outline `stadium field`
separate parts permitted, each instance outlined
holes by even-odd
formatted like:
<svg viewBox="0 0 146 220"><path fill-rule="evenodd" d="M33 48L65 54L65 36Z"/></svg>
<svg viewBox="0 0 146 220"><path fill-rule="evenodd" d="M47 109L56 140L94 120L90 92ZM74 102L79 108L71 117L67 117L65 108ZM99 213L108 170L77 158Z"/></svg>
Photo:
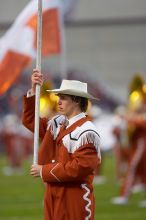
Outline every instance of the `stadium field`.
<svg viewBox="0 0 146 220"><path fill-rule="evenodd" d="M0 220L43 220L43 194L44 188L42 183L39 179L35 179L29 175L29 169L31 162L25 161L23 167L23 175L5 176L2 171L3 167L7 164L5 156L1 154L0 159ZM96 207L95 220L133 220L146 219L146 208L139 208L138 204L144 197L143 193L137 193L132 195L128 204L123 206L115 206L110 203L111 198L118 195L119 186L115 180L115 166L113 157L111 153L105 153L103 161L102 175L106 176L107 180L105 184L99 185L94 186L96 201Z"/></svg>

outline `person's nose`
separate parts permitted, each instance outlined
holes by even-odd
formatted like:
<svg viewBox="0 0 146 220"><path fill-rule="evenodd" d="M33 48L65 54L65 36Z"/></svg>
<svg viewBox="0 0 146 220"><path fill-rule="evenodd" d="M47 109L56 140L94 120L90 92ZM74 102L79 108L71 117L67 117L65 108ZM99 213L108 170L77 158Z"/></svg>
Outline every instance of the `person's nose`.
<svg viewBox="0 0 146 220"><path fill-rule="evenodd" d="M59 105L61 105L61 99L59 97L58 104Z"/></svg>

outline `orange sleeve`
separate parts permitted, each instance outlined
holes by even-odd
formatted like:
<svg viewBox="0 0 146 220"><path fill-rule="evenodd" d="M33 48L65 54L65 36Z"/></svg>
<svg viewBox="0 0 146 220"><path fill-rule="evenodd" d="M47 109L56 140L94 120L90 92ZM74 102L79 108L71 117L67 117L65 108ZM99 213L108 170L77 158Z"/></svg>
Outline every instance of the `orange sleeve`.
<svg viewBox="0 0 146 220"><path fill-rule="evenodd" d="M30 97L28 98L25 96L24 95L23 102L23 106L22 121L23 125L31 131L34 132L34 127L35 111L35 96ZM39 126L39 134L40 138L43 138L46 132L47 124L47 122L48 120L44 118L41 119L40 117Z"/></svg>
<svg viewBox="0 0 146 220"><path fill-rule="evenodd" d="M128 122L132 124L133 125L143 127L145 128L146 126L146 115L144 114L136 114L133 116L128 118Z"/></svg>
<svg viewBox="0 0 146 220"><path fill-rule="evenodd" d="M73 181L71 182L81 181L85 180L88 175L93 175L94 170L95 170L100 162L100 158L98 158L96 149L95 148L92 144L88 144L81 147L73 154L72 159L68 161L65 163L60 162L51 164L44 165L42 169L42 177L45 183L46 182L68 182Z"/></svg>

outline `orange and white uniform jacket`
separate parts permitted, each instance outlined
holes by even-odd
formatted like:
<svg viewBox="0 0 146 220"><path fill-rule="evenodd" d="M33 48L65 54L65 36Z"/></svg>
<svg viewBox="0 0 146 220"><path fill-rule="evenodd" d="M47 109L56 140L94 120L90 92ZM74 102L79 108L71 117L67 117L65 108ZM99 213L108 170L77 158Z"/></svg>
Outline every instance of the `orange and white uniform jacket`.
<svg viewBox="0 0 146 220"><path fill-rule="evenodd" d="M39 133L41 141L39 152L39 164L43 165L41 174L43 181L47 183L47 185L44 197L45 220L94 220L94 210L95 206L92 182L95 170L98 166L101 159L99 145L100 139L95 127L86 115L82 113L68 120L69 124L65 128L66 118L62 115L58 115L50 120L40 118ZM34 131L34 102L35 104L34 96L28 98L24 97L23 123L29 130Z"/></svg>

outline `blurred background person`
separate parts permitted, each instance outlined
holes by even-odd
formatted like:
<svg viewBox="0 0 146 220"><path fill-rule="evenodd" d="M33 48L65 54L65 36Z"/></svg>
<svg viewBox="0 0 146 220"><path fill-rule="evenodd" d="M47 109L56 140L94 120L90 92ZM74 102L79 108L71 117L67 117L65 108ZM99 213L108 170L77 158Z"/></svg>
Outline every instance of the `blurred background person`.
<svg viewBox="0 0 146 220"><path fill-rule="evenodd" d="M113 153L115 161L116 177L117 181L120 182L123 180L127 171L129 158L130 154L129 141L128 137L127 122L123 117L127 112L127 110L125 106L118 106L116 109L114 114L115 124L114 124L112 132L115 138L115 143L113 147Z"/></svg>
<svg viewBox="0 0 146 220"><path fill-rule="evenodd" d="M132 191L132 187L136 184L140 184L141 185L143 190L145 191L146 189L146 159L145 161L146 155L146 94L144 89L145 87L144 83L141 77L142 76L136 75L133 80L130 87L129 101L128 106L128 113L122 116L125 121L126 121L128 129L127 130L129 141L129 146L128 167L127 171L123 182L120 189L120 196L112 199L112 203L115 204L120 205L127 204L128 201ZM146 205L146 201L145 200L141 202L140 201L140 206L144 206Z"/></svg>
<svg viewBox="0 0 146 220"><path fill-rule="evenodd" d="M112 151L113 148L115 144L115 138L112 132L115 122L114 115L110 112L104 110L98 106L96 105L94 105L90 107L89 114L91 116L92 120L94 123L98 132L99 132L101 140L100 146L102 157L102 164L100 164L99 168L98 166L95 172L95 175L93 183L96 185L98 184L102 184L106 182L106 176L103 176L103 172L104 154L105 154Z"/></svg>
<svg viewBox="0 0 146 220"><path fill-rule="evenodd" d="M1 130L1 135L3 142L4 147L4 151L6 154L7 162L7 166L3 167L3 173L6 175L14 175L19 174L19 175L23 173L22 171L23 171L22 167L24 159L27 159L32 153L32 146L33 140L32 135L22 124L19 117L15 114L8 114L10 115L6 115L3 119L3 126Z"/></svg>

